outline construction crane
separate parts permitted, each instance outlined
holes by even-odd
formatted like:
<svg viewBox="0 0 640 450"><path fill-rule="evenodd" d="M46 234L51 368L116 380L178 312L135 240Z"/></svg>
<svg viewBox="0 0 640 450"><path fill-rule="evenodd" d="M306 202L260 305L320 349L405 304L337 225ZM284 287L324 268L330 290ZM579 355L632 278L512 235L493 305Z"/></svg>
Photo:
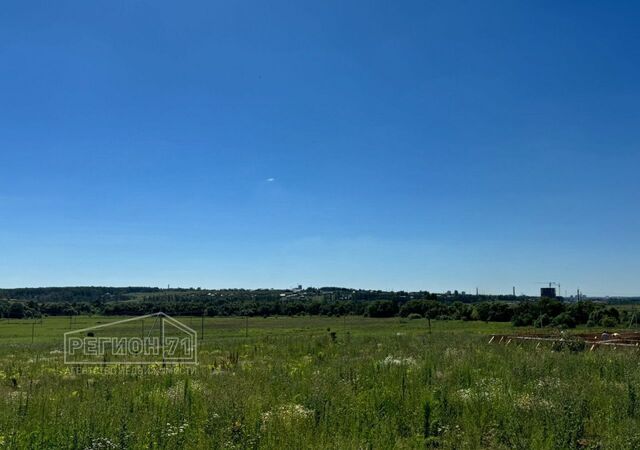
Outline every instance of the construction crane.
<svg viewBox="0 0 640 450"><path fill-rule="evenodd" d="M559 290L560 288L561 284L556 282L550 281L546 281L544 282L536 282L536 284L548 284L548 288L549 287L557 286Z"/></svg>

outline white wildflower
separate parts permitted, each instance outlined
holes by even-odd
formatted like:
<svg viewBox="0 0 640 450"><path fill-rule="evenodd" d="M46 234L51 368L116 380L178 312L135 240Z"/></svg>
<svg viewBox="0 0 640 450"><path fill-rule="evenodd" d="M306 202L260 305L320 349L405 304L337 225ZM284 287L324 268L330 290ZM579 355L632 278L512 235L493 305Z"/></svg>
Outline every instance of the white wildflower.
<svg viewBox="0 0 640 450"><path fill-rule="evenodd" d="M524 393L516 398L515 403L516 407L520 409L525 411L542 410L548 410L553 408L553 404L547 400L528 393Z"/></svg>
<svg viewBox="0 0 640 450"><path fill-rule="evenodd" d="M87 450L103 450L114 449L119 448L114 442L107 438L97 438L92 440L91 444L84 449Z"/></svg>
<svg viewBox="0 0 640 450"><path fill-rule="evenodd" d="M457 394L458 398L464 401L481 400L493 400L502 396L507 392L500 380L493 378L482 378L474 386L467 388L459 389L456 394Z"/></svg>
<svg viewBox="0 0 640 450"><path fill-rule="evenodd" d="M416 360L412 357L396 357L389 355L379 363L383 366L413 366L417 365Z"/></svg>
<svg viewBox="0 0 640 450"><path fill-rule="evenodd" d="M262 414L263 427L275 420L279 421L285 425L290 426L294 423L306 420L312 418L314 415L314 411L299 404L285 404L275 409Z"/></svg>
<svg viewBox="0 0 640 450"><path fill-rule="evenodd" d="M185 397L185 383L181 382L177 384L168 388L166 392L166 397L173 402L182 401ZM200 393L204 392L205 390L204 386L198 381L193 380L189 384L189 388L191 392Z"/></svg>
<svg viewBox="0 0 640 450"><path fill-rule="evenodd" d="M27 398L27 393L23 391L15 390L17 391L12 391L8 393L6 397L9 402L19 402Z"/></svg>
<svg viewBox="0 0 640 450"><path fill-rule="evenodd" d="M168 437L174 437L179 435L185 432L186 428L188 428L189 424L186 420L182 424L178 425L174 425L168 422L167 422L165 431L163 429L163 434Z"/></svg>

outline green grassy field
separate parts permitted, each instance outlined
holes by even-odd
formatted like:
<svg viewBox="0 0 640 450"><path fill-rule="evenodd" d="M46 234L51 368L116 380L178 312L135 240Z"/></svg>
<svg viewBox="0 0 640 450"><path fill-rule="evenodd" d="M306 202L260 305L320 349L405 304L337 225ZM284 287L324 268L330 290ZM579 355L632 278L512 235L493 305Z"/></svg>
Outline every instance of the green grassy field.
<svg viewBox="0 0 640 450"><path fill-rule="evenodd" d="M552 351L549 346L487 344L491 333L512 333L511 324L468 322L433 322L430 334L425 320L308 317L251 319L230 318L179 318L199 332L199 365L193 370L185 368L165 372L159 365L131 371L86 366L82 372L63 364L63 333L123 318L77 317L71 321L67 318L46 318L41 322L0 320L0 448L61 448L94 449L139 448L292 448L365 449L369 448L520 449L640 449L640 356L637 351L604 349L593 352Z"/></svg>

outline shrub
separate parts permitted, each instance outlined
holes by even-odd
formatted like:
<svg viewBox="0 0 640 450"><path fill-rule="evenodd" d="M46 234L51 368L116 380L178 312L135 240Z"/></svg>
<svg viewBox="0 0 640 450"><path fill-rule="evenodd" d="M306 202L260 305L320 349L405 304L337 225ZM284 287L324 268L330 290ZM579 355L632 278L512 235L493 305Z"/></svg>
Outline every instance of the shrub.
<svg viewBox="0 0 640 450"><path fill-rule="evenodd" d="M576 323L572 316L566 312L563 312L555 317L552 322L553 326L561 328L576 328Z"/></svg>
<svg viewBox="0 0 640 450"><path fill-rule="evenodd" d="M572 339L568 341L567 341L566 345L568 350L572 352L581 352L585 350L587 345L585 341L578 339Z"/></svg>
<svg viewBox="0 0 640 450"><path fill-rule="evenodd" d="M541 328L545 327L549 325L551 321L550 318L545 314L543 314L538 317L534 323L535 328Z"/></svg>
<svg viewBox="0 0 640 450"><path fill-rule="evenodd" d="M377 301L370 304L367 309L367 315L370 317L390 317L395 316L398 312L398 308L396 303L391 301Z"/></svg>
<svg viewBox="0 0 640 450"><path fill-rule="evenodd" d="M534 320L533 316L527 313L523 313L521 314L517 314L513 316L512 320L512 324L515 326L529 326L533 324Z"/></svg>

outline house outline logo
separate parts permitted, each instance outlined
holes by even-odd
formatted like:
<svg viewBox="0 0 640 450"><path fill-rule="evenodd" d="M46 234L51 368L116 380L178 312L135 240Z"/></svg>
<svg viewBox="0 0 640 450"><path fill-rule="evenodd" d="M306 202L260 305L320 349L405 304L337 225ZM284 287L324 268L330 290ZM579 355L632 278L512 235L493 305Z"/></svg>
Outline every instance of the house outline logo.
<svg viewBox="0 0 640 450"><path fill-rule="evenodd" d="M169 365L197 365L197 332L188 326L163 312L149 314L66 332L64 334L64 365L152 365L156 364ZM98 330L107 330L111 327L155 318L152 331L159 320L160 324L158 329L160 336L154 338L146 337L122 337L110 336L96 338L94 332ZM83 356L103 356L107 349L112 349L115 342L118 346L120 356L134 357L133 360L121 360L115 361L94 359L90 360L74 360L70 357L78 352ZM183 337L179 338L166 335L169 327L182 333ZM175 356L176 351L181 347L185 352L185 356ZM154 359L135 359L141 355L158 357Z"/></svg>

